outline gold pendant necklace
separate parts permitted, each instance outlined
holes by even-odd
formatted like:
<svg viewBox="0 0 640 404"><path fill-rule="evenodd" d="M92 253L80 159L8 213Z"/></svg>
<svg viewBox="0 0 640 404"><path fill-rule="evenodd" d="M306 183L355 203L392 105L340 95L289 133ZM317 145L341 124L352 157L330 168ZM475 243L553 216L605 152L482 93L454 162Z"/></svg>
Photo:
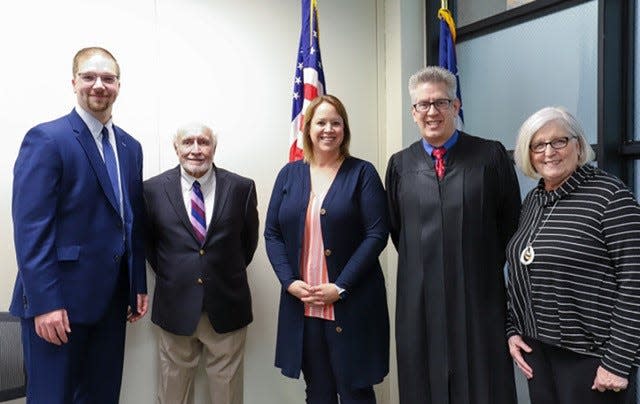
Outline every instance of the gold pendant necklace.
<svg viewBox="0 0 640 404"><path fill-rule="evenodd" d="M535 251L533 247L533 244L542 230L546 224L549 218L553 212L559 200L557 199L551 209L549 213L543 221L541 225L538 230L532 229L528 239L526 247L521 251L520 258L520 262L524 265L530 265L533 261L535 257ZM534 236L535 231L535 238Z"/></svg>

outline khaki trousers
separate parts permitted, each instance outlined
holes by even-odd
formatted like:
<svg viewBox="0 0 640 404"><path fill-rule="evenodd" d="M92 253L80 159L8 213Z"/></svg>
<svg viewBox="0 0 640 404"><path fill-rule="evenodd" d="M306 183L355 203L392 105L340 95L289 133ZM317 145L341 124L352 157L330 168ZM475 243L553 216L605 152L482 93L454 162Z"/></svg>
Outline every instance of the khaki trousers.
<svg viewBox="0 0 640 404"><path fill-rule="evenodd" d="M203 312L193 336L181 336L159 329L159 363L160 367L157 397L157 404L194 404L193 384L195 373L202 353L204 356L205 366L208 377L209 389L212 404L243 404L243 361L247 327L229 333L219 334L214 331L206 313Z"/></svg>

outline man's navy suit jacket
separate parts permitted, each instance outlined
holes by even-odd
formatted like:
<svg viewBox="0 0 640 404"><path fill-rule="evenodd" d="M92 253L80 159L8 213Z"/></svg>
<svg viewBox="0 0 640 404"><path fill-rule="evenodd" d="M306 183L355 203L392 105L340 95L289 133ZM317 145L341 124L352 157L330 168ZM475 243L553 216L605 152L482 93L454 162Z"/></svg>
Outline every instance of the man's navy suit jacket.
<svg viewBox="0 0 640 404"><path fill-rule="evenodd" d="M252 259L257 246L259 225L257 207L257 199L254 181L217 167L213 166L216 178L215 197L212 218L208 222L206 238L202 244L197 240L186 209L182 192L180 167L178 166L144 182L144 192L147 211L146 251L148 260L156 275L156 279L152 315L152 321L166 331L179 335L193 335L203 310L207 313L213 328L218 333L226 333L242 328L252 321L251 297L246 270Z"/></svg>
<svg viewBox="0 0 640 404"><path fill-rule="evenodd" d="M126 265L129 277L129 303L135 312L137 294L146 293L146 277L142 234L144 209L142 190L142 152L140 144L122 129L113 126L118 154L123 202L123 217L119 212L119 204L114 194L106 168L93 136L74 109L70 114L53 121L41 124L29 130L23 141L14 168L12 213L14 225L14 239L19 269L10 310L13 315L23 318L29 318L58 309L66 309L71 323L91 324L100 320L112 299L122 265Z"/></svg>

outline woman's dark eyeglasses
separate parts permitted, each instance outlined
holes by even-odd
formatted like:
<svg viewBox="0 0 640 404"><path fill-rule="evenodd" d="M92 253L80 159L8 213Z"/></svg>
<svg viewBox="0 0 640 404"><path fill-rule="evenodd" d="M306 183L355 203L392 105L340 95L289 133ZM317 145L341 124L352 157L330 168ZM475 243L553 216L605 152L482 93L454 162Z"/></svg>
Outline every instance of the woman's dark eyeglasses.
<svg viewBox="0 0 640 404"><path fill-rule="evenodd" d="M534 153L542 153L546 151L547 145L550 145L553 149L557 150L565 148L568 144L571 139L576 139L576 136L568 136L566 137L562 137L554 139L548 142L541 142L530 144L529 149Z"/></svg>

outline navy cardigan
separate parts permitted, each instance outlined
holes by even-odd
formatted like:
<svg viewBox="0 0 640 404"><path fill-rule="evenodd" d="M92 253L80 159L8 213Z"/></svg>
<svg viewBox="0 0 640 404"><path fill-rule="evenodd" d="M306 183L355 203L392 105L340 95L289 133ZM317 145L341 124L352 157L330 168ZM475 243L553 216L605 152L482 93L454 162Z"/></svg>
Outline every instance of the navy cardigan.
<svg viewBox="0 0 640 404"><path fill-rule="evenodd" d="M389 368L389 324L384 277L377 257L388 243L388 224L385 192L377 172L371 163L348 156L341 166L324 200L321 224L329 281L347 290L348 298L334 302L336 339L339 363L344 378L341 382L356 388L364 387L381 382ZM304 321L304 307L301 301L286 291L292 282L301 278L300 264L306 213L311 189L309 165L301 161L286 164L276 179L268 209L265 230L266 249L269 259L282 286L280 300L275 364L288 377L298 378L301 370Z"/></svg>

